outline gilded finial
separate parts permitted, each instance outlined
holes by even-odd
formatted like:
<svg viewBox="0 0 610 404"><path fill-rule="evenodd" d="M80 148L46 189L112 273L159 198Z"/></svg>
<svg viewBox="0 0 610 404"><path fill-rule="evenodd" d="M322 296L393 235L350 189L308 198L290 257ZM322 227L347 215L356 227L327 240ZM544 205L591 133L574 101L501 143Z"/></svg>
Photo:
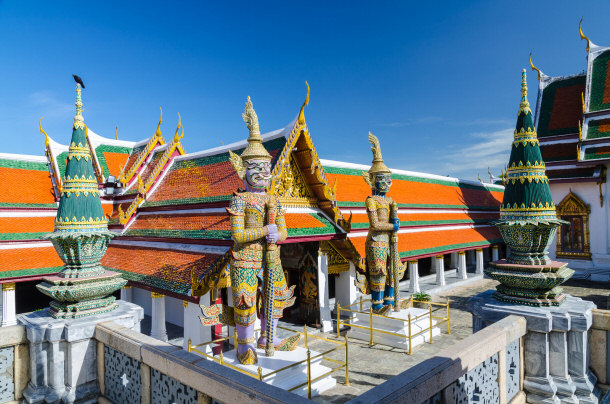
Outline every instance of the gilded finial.
<svg viewBox="0 0 610 404"><path fill-rule="evenodd" d="M522 96L519 108L519 112L529 112L531 113L530 105L527 98L527 93L528 87L527 89L526 69L522 69L522 75L521 90Z"/></svg>
<svg viewBox="0 0 610 404"><path fill-rule="evenodd" d="M590 41L588 37L584 35L583 31L582 30L582 23L583 19L582 17L579 23L579 28L580 36L581 40L585 39L587 41L586 52L588 53L590 49Z"/></svg>
<svg viewBox="0 0 610 404"><path fill-rule="evenodd" d="M538 76L538 81L542 80L541 79L541 73L540 69L539 69L533 65L532 58L531 59L532 53L531 51L529 55L529 60L532 71L536 71Z"/></svg>
<svg viewBox="0 0 610 404"><path fill-rule="evenodd" d="M48 147L49 145L49 139L48 135L43 129L41 125L41 122L43 118L41 117L39 121L39 128L41 133L45 135L45 146Z"/></svg>
<svg viewBox="0 0 610 404"><path fill-rule="evenodd" d="M77 82L76 87L76 100L75 104L76 108L76 115L74 116L74 120L73 129L84 129L84 119L82 115L83 105L81 95L81 84Z"/></svg>
<svg viewBox="0 0 610 404"><path fill-rule="evenodd" d="M309 102L309 98L310 88L306 80L305 83L307 87L307 93L306 98L300 110L298 119L298 123L301 124L305 124L304 110L305 106L307 106Z"/></svg>
<svg viewBox="0 0 610 404"><path fill-rule="evenodd" d="M157 137L161 137L162 133L161 132L160 126L162 122L162 109L160 106L160 116L158 126L155 135Z"/></svg>
<svg viewBox="0 0 610 404"><path fill-rule="evenodd" d="M119 140L118 137L118 126L115 126L115 139L118 140Z"/></svg>
<svg viewBox="0 0 610 404"><path fill-rule="evenodd" d="M178 114L179 120L178 125L176 129L175 134L173 140L175 142L177 142L182 138L184 130L181 123L181 117L179 113ZM180 135L178 135L180 128L182 128L182 134Z"/></svg>

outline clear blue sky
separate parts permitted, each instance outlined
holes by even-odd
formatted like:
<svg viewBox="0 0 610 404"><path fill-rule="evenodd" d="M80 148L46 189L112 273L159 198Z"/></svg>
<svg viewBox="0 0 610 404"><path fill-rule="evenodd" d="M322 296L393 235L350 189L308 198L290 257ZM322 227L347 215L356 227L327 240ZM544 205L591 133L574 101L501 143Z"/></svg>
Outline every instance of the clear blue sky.
<svg viewBox="0 0 610 404"><path fill-rule="evenodd" d="M474 179L491 165L497 171L506 163L518 106L521 68L527 67L529 50L534 51L534 62L549 76L576 74L585 68L585 44L578 36L578 20L584 16L583 31L598 45L610 45L610 29L607 24L610 2L588 1L586 6L566 1L531 2L509 1L447 2L293 1L273 2L204 1L182 2L35 2L0 0L0 120L1 152L42 155L44 146L37 120L44 115L43 125L51 137L62 143L69 142L74 106L73 72L84 79L85 121L92 130L111 138L117 124L120 139L139 140L154 134L160 106L164 112L163 134L172 137L180 111L185 131L183 143L189 153L246 138L248 132L241 118L246 96L251 95L263 132L281 128L295 117L305 96L305 79L311 84L311 95L306 117L320 157L366 164L372 159L367 140L368 129L381 139L382 151L389 167ZM536 75L529 71L530 102L534 103L537 91Z"/></svg>

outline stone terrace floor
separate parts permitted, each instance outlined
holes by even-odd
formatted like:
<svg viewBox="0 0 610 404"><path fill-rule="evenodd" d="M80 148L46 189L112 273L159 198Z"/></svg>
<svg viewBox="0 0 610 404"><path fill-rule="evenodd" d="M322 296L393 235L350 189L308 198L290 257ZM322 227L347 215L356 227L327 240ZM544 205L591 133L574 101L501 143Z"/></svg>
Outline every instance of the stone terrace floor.
<svg viewBox="0 0 610 404"><path fill-rule="evenodd" d="M379 344L370 347L367 342L354 339L349 339L349 370L350 386L344 386L344 371L340 370L333 374L337 381L337 386L314 398L314 401L322 403L344 403L420 362L432 357L438 352L467 337L472 334L472 315L466 311L466 305L469 298L481 292L495 288L498 282L488 279L473 280L467 284L433 294L433 301L443 301L449 297L451 312L451 335L446 335L446 325L441 326L441 335L435 338L433 344L424 343L415 347L412 355L408 355L406 350L391 347ZM600 308L607 308L610 291L606 283L587 281L572 280L563 285L566 293L592 301ZM310 349L320 351L330 348L330 343L310 339ZM343 360L343 350L338 350L328 356L337 360ZM337 334L333 333L325 335L333 340ZM323 363L328 366L334 366L331 362Z"/></svg>

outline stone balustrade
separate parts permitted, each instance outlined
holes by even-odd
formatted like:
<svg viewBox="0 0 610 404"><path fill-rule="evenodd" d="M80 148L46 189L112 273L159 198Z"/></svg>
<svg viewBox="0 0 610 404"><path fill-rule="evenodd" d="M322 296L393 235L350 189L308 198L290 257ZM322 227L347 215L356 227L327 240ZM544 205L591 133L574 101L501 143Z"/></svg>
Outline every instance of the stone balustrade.
<svg viewBox="0 0 610 404"><path fill-rule="evenodd" d="M516 316L508 316L448 348L440 352L436 356L420 363L348 402L352 404L361 403L390 403L394 402L420 404L481 402L485 403L516 404L525 403L525 395L522 389L523 373L523 352L521 339L526 333L526 322L524 318Z"/></svg>
<svg viewBox="0 0 610 404"><path fill-rule="evenodd" d="M102 404L112 403L116 404L127 403L158 404L172 402L190 404L215 403L287 403L296 404L310 402L295 394L270 385L254 378L240 373L177 347L121 326L111 322L97 324L95 335L97 342L97 370L101 396L97 401Z"/></svg>
<svg viewBox="0 0 610 404"><path fill-rule="evenodd" d="M610 360L610 310L593 309L592 325L590 331L590 367L593 372L598 378L598 385L605 393L610 387L610 365L608 361Z"/></svg>
<svg viewBox="0 0 610 404"><path fill-rule="evenodd" d="M25 327L20 325L0 327L0 403L18 403L22 399L24 390L29 380L29 348L27 343Z"/></svg>

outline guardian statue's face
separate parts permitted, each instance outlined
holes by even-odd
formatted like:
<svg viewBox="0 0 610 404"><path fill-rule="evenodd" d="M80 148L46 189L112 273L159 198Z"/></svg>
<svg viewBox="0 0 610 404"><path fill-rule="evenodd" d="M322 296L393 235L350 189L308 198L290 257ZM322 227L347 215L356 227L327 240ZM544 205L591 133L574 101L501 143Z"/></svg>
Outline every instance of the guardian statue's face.
<svg viewBox="0 0 610 404"><path fill-rule="evenodd" d="M249 160L245 161L246 167L246 172L244 180L247 192L264 192L269 184L271 177L271 165L270 161L264 160Z"/></svg>
<svg viewBox="0 0 610 404"><path fill-rule="evenodd" d="M374 183L375 189L379 194L383 194L388 193L392 184L391 174L385 173L381 173L383 174L377 174L376 173Z"/></svg>

